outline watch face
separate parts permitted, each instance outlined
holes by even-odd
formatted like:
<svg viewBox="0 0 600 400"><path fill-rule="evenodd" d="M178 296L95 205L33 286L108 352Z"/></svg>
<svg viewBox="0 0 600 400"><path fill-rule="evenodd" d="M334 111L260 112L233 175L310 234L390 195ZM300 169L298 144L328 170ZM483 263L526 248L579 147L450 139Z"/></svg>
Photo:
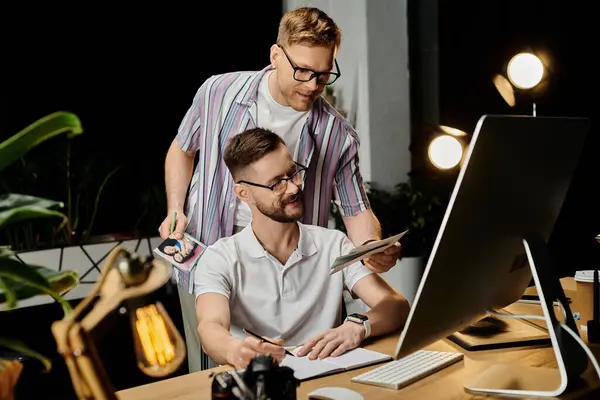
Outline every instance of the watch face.
<svg viewBox="0 0 600 400"><path fill-rule="evenodd" d="M358 319L364 322L368 320L368 317L364 315L356 313L352 313L354 314L349 315L349 318L353 318Z"/></svg>

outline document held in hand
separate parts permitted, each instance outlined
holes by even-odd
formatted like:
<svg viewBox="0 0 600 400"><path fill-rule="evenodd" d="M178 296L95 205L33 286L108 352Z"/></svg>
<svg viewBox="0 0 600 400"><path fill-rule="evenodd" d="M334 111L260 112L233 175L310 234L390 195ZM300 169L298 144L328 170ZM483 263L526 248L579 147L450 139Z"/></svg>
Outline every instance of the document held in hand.
<svg viewBox="0 0 600 400"><path fill-rule="evenodd" d="M340 256L336 259L331 267L330 275L331 275L339 271L356 262L358 262L368 257L373 254L381 252L392 246L402 238L409 230L405 230L404 232L388 238L368 243L368 244L354 248L348 254Z"/></svg>

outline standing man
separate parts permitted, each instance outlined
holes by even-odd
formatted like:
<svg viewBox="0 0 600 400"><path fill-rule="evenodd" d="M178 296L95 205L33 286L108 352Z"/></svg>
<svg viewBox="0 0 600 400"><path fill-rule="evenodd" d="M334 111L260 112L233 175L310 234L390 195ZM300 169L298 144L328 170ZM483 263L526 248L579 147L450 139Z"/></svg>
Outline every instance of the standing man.
<svg viewBox="0 0 600 400"><path fill-rule="evenodd" d="M335 82L342 74L335 58L341 42L341 32L333 20L318 8L299 8L285 14L281 19L277 40L270 50L270 65L257 72L234 72L212 76L202 84L183 120L166 156L165 169L167 204L167 216L159 228L161 238L169 236L172 216L176 212L175 236L180 238L185 231L207 245L241 230L251 221L251 212L246 204L238 200L233 190L234 181L221 157L230 138L250 128L261 127L275 132L283 138L296 162L308 167L304 193L305 209L301 223L328 226L331 200L335 202L342 216L349 237L356 246L381 238L380 224L371 210L359 168L359 138L354 129L321 95L325 87ZM210 367L209 360L201 355L196 320L193 269L202 267L201 258L197 265L188 271L174 270L178 282L184 322L190 372ZM400 255L400 243L366 260L364 265L376 272L385 272L393 266ZM194 159L197 154L198 162L194 170Z"/></svg>

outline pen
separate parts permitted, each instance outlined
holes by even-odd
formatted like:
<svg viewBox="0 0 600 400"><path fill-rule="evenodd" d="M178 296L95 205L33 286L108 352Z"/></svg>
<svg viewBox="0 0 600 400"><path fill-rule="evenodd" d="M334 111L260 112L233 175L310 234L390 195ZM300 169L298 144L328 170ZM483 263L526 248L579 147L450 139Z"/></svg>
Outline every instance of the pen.
<svg viewBox="0 0 600 400"><path fill-rule="evenodd" d="M171 224L170 230L170 234L172 234L174 231L176 220L177 213L175 210Z"/></svg>
<svg viewBox="0 0 600 400"><path fill-rule="evenodd" d="M281 346L277 344L265 339L257 334L252 332L247 329L246 330L244 327L243 332L249 335L259 339L264 342L277 346ZM286 349L284 348L285 353L291 356L295 357L295 355Z"/></svg>

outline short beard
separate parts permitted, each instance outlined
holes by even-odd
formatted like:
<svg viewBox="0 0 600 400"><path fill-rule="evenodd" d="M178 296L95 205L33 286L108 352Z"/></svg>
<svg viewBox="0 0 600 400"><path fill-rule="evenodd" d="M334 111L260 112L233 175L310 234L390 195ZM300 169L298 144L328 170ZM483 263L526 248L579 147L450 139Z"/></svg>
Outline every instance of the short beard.
<svg viewBox="0 0 600 400"><path fill-rule="evenodd" d="M256 207L262 214L271 219L277 222L283 223L287 223L296 222L300 220L303 214L304 210L303 194L301 190L298 193L285 199L281 199L278 207L271 206L267 206L261 203L256 202ZM299 212L298 216L291 216L285 213L285 205L290 201L288 200L298 198L300 212Z"/></svg>

